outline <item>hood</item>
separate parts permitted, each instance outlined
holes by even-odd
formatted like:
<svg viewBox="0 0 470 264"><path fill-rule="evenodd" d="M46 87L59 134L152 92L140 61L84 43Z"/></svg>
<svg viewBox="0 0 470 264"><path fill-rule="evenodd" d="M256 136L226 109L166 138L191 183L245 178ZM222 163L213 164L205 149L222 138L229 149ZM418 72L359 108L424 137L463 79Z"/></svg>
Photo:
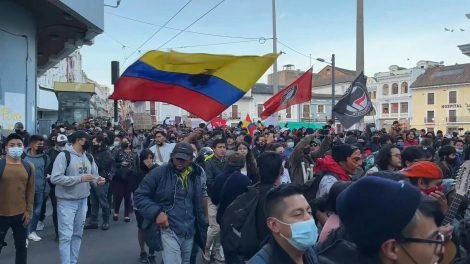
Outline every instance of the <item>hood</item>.
<svg viewBox="0 0 470 264"><path fill-rule="evenodd" d="M65 150L69 151L71 154L79 157L82 157L85 152L83 154L79 154L73 147L71 144L67 144L65 147Z"/></svg>
<svg viewBox="0 0 470 264"><path fill-rule="evenodd" d="M42 158L45 154L44 152L40 154L34 155L31 154L31 147L27 147L24 152L25 153L27 157L34 158L40 158L40 157Z"/></svg>
<svg viewBox="0 0 470 264"><path fill-rule="evenodd" d="M330 172L336 175L342 181L349 181L352 179L351 178L341 166L333 159L331 155L328 155L323 158L317 159L315 163L314 170L315 168L315 174L317 174L321 172Z"/></svg>

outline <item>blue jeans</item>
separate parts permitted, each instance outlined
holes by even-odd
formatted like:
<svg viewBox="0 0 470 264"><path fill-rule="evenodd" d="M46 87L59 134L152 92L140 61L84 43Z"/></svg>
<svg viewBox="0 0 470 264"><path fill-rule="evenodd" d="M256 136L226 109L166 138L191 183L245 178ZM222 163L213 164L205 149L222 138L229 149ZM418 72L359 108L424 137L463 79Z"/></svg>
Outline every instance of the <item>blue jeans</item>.
<svg viewBox="0 0 470 264"><path fill-rule="evenodd" d="M59 249L61 264L74 264L78 263L78 259L86 216L87 208L87 198L77 200L71 200L57 199L58 222L59 240Z"/></svg>
<svg viewBox="0 0 470 264"><path fill-rule="evenodd" d="M192 250L194 237L188 238L180 237L175 234L170 228L166 228L161 230L161 237L163 249L162 255L162 259L164 263L185 264L189 264Z"/></svg>
<svg viewBox="0 0 470 264"><path fill-rule="evenodd" d="M41 191L36 191L35 194L34 199L32 216L31 221L29 225L29 233L34 232L36 231L37 225L40 217L43 199L44 197L44 193Z"/></svg>

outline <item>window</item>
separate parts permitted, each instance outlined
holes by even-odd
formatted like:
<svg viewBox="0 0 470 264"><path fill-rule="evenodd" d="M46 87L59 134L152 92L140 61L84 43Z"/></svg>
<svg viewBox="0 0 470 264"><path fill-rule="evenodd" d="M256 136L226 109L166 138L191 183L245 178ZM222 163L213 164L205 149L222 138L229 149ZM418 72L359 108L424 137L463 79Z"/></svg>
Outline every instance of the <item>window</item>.
<svg viewBox="0 0 470 264"><path fill-rule="evenodd" d="M407 94L408 92L408 84L407 82L403 82L401 85L401 93L403 94Z"/></svg>
<svg viewBox="0 0 470 264"><path fill-rule="evenodd" d="M150 101L150 115L156 115L156 111L155 102Z"/></svg>
<svg viewBox="0 0 470 264"><path fill-rule="evenodd" d="M400 113L408 113L408 102L401 102L400 105Z"/></svg>
<svg viewBox="0 0 470 264"><path fill-rule="evenodd" d="M398 105L400 104L396 103L391 103L391 113L393 114L397 114L398 112Z"/></svg>
<svg viewBox="0 0 470 264"><path fill-rule="evenodd" d="M455 91L449 91L449 104L453 104L457 103L457 92Z"/></svg>
<svg viewBox="0 0 470 264"><path fill-rule="evenodd" d="M388 84L384 84L382 90L384 96L385 96L389 94L389 88Z"/></svg>
<svg viewBox="0 0 470 264"><path fill-rule="evenodd" d="M457 122L456 114L456 110L449 110L449 117L448 122Z"/></svg>
<svg viewBox="0 0 470 264"><path fill-rule="evenodd" d="M427 96L427 104L429 105L433 105L434 103L434 93L428 93Z"/></svg>
<svg viewBox="0 0 470 264"><path fill-rule="evenodd" d="M303 107L303 118L310 118L310 105L308 104L304 104Z"/></svg>
<svg viewBox="0 0 470 264"><path fill-rule="evenodd" d="M232 119L237 119L239 118L238 111L238 105L232 105L232 109L231 116Z"/></svg>
<svg viewBox="0 0 470 264"><path fill-rule="evenodd" d="M382 104L382 114L389 114L389 104Z"/></svg>
<svg viewBox="0 0 470 264"><path fill-rule="evenodd" d="M264 105L262 104L258 104L257 107L258 117L261 117L261 113L262 113L264 109Z"/></svg>
<svg viewBox="0 0 470 264"><path fill-rule="evenodd" d="M287 107L289 108L286 108L286 118L291 118L292 115L291 111L291 107Z"/></svg>
<svg viewBox="0 0 470 264"><path fill-rule="evenodd" d="M426 122L429 123L434 123L434 111L427 111Z"/></svg>
<svg viewBox="0 0 470 264"><path fill-rule="evenodd" d="M325 109L324 105L317 105L317 113L325 113Z"/></svg>
<svg viewBox="0 0 470 264"><path fill-rule="evenodd" d="M397 83L393 83L392 86L392 94L398 94L398 84Z"/></svg>
<svg viewBox="0 0 470 264"><path fill-rule="evenodd" d="M377 93L376 91L373 91L373 98L371 99L376 99Z"/></svg>

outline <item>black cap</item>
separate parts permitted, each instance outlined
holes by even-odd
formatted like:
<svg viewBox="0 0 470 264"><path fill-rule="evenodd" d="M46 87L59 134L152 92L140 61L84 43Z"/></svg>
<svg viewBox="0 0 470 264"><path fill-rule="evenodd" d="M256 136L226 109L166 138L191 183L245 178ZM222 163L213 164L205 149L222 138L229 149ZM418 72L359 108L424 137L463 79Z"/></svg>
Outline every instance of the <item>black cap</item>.
<svg viewBox="0 0 470 264"><path fill-rule="evenodd" d="M181 142L176 144L172 152L171 158L177 158L187 160L192 160L193 158L193 150L192 146L188 143L184 142Z"/></svg>
<svg viewBox="0 0 470 264"><path fill-rule="evenodd" d="M89 134L82 130L79 130L73 133L69 136L69 140L72 142L74 142L75 139L86 138L84 139L90 140L91 138L91 136Z"/></svg>

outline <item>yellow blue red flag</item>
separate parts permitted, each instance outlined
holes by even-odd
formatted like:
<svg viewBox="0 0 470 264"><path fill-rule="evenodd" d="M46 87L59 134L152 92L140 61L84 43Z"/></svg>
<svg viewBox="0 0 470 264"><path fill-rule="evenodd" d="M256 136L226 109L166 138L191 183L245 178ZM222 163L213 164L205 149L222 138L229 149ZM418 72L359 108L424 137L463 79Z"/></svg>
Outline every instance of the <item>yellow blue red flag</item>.
<svg viewBox="0 0 470 264"><path fill-rule="evenodd" d="M151 51L145 54L125 70L115 85L115 90L110 99L117 100L121 99L135 101L157 101L169 103L178 106L199 117L206 121L211 120L242 97L258 80L275 61L278 54L267 54L263 56L248 56L218 55L198 53L190 53Z"/></svg>

